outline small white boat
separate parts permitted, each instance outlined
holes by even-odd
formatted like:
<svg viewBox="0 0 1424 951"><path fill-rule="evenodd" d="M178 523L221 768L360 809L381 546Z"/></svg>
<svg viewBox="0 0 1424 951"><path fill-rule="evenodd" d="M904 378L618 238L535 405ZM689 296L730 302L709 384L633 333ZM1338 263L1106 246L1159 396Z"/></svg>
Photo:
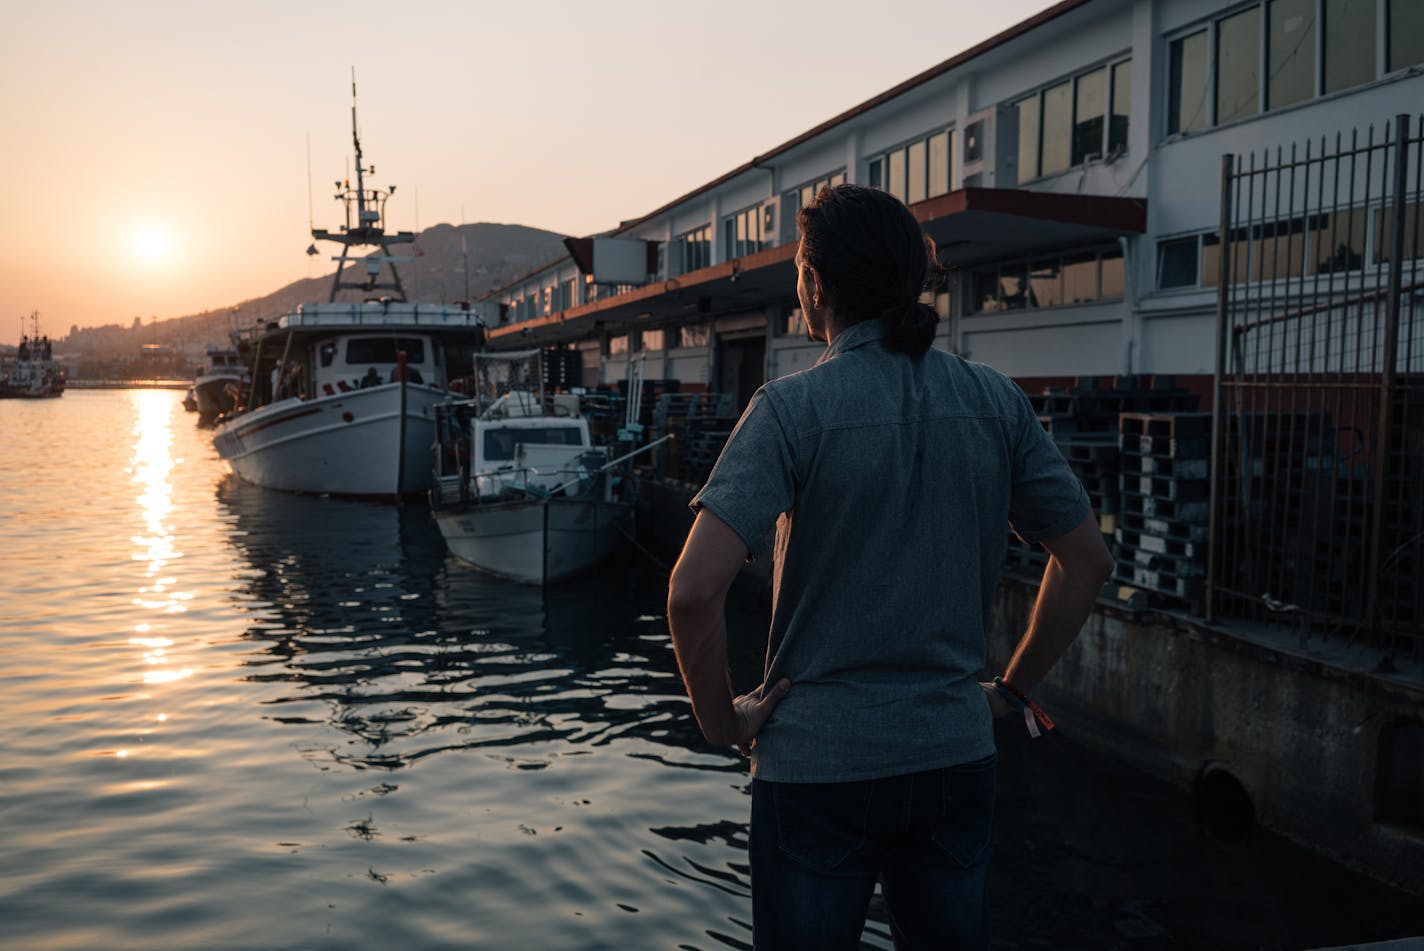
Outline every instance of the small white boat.
<svg viewBox="0 0 1424 951"><path fill-rule="evenodd" d="M559 395L546 399L539 389L507 389L490 401L485 370L491 363L524 361L539 367L539 351L500 355L482 354L475 357L476 398L437 407L437 485L431 493L433 515L453 555L480 570L526 584L547 585L589 570L611 554L621 533L629 533L634 510L627 478L615 468L654 443L612 459L609 447L592 445L588 421L579 414L577 395ZM536 369L523 378L536 386L543 373Z"/></svg>

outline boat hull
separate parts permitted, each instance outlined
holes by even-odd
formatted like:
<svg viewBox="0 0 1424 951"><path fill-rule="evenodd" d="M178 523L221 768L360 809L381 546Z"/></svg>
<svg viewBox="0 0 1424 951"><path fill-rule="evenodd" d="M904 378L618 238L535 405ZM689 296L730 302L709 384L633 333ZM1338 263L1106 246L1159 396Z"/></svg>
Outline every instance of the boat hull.
<svg viewBox="0 0 1424 951"><path fill-rule="evenodd" d="M213 438L216 450L240 478L260 486L294 492L377 498L422 493L433 485L434 406L448 397L442 389L407 383L402 414L401 385L393 384L310 400L287 399L218 422Z"/></svg>
<svg viewBox="0 0 1424 951"><path fill-rule="evenodd" d="M234 396L231 389L242 382L242 377L237 374L199 375L195 380L193 391L196 402L196 409L201 416L212 419L222 414L230 412L234 409Z"/></svg>
<svg viewBox="0 0 1424 951"><path fill-rule="evenodd" d="M485 572L523 583L539 585L554 583L591 569L611 554L621 530L631 516L631 506L622 503L591 499L566 498L532 499L524 500L467 503L433 511L434 517L453 556Z"/></svg>

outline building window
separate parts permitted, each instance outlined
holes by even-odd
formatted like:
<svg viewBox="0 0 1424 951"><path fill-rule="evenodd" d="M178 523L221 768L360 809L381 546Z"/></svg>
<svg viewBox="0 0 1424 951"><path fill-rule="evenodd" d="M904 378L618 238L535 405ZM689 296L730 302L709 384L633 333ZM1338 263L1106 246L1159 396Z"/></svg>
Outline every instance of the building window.
<svg viewBox="0 0 1424 951"><path fill-rule="evenodd" d="M1014 102L1018 117L1018 165L1020 182L1060 173L1073 167L1109 154L1120 154L1127 149L1130 109L1130 60L1124 60L1095 68Z"/></svg>
<svg viewBox="0 0 1424 951"><path fill-rule="evenodd" d="M1316 0L1272 0L1268 5L1267 45L1267 78L1266 109L1281 107L1312 98L1315 89L1316 31Z"/></svg>
<svg viewBox="0 0 1424 951"><path fill-rule="evenodd" d="M781 201L782 217L782 242L794 240L796 235L796 218L800 208L810 204L815 195L824 187L835 187L846 183L847 177L844 169L839 169L831 174L783 192ZM877 182L871 182L872 187L881 187ZM769 234L766 240L770 241Z"/></svg>
<svg viewBox="0 0 1424 951"><path fill-rule="evenodd" d="M1353 208L1254 224L1232 230L1232 284L1241 284L1361 271L1367 259L1367 228L1373 248L1370 260L1380 263L1388 262L1391 215L1387 209L1374 211L1374 228L1367 227L1368 216L1364 208ZM1220 239L1216 231L1203 234L1165 239L1157 243L1157 289L1216 286L1220 273ZM1406 207L1405 226L1406 255L1419 256L1412 237L1419 204Z"/></svg>
<svg viewBox="0 0 1424 951"><path fill-rule="evenodd" d="M948 192L952 178L952 154L950 129L942 129L870 159L868 165L869 186L884 190L907 203L919 202Z"/></svg>
<svg viewBox="0 0 1424 951"><path fill-rule="evenodd" d="M1108 69L1102 68L1078 77L1075 81L1074 123L1072 141L1072 164L1076 165L1092 159L1102 157L1103 152L1105 112L1108 81Z"/></svg>
<svg viewBox="0 0 1424 951"><path fill-rule="evenodd" d="M772 236L763 229L762 206L757 204L723 220L724 246L724 260L731 260L759 251L770 244Z"/></svg>
<svg viewBox="0 0 1424 951"><path fill-rule="evenodd" d="M677 274L685 274L710 266L711 258L712 229L709 224L678 235L674 240L674 259L679 269Z"/></svg>
<svg viewBox="0 0 1424 951"><path fill-rule="evenodd" d="M1171 45L1168 116L1168 134L1204 129L1209 125L1206 109L1208 81L1207 69L1208 33L1204 30L1174 41Z"/></svg>
<svg viewBox="0 0 1424 951"><path fill-rule="evenodd" d="M1220 124L1259 113L1260 8L1251 8L1219 21L1217 28L1216 59L1216 106L1215 121Z"/></svg>
<svg viewBox="0 0 1424 951"><path fill-rule="evenodd" d="M1018 161L1019 177L1021 182L1038 176L1038 157L1040 121L1039 98L1037 94L1017 102L1018 128Z"/></svg>
<svg viewBox="0 0 1424 951"><path fill-rule="evenodd" d="M928 181L928 195L935 196L946 193L950 190L951 174L951 145L949 129L931 136L927 141Z"/></svg>
<svg viewBox="0 0 1424 951"><path fill-rule="evenodd" d="M973 269L969 274L970 299L965 303L972 314L1029 309L1040 309L1122 298L1124 292L1125 278L1121 248L1113 247L1066 254L1045 256L1031 261L1012 261Z"/></svg>
<svg viewBox="0 0 1424 951"><path fill-rule="evenodd" d="M629 335L620 335L618 336L610 337L608 343L608 352L610 356L615 355L628 354L630 347Z"/></svg>
<svg viewBox="0 0 1424 951"><path fill-rule="evenodd" d="M1189 132L1242 119L1371 82L1386 73L1424 62L1424 4L1414 0L1262 0L1169 42L1167 134ZM1387 26L1387 58L1382 70L1376 53L1377 25L1383 18ZM1214 50L1214 68L1209 68L1208 50ZM1214 104L1209 115L1205 104Z"/></svg>
<svg viewBox="0 0 1424 951"><path fill-rule="evenodd" d="M1424 5L1415 0L1391 0L1388 11L1388 70L1393 71L1424 63Z"/></svg>
<svg viewBox="0 0 1424 951"><path fill-rule="evenodd" d="M666 333L662 328L643 330L641 333L641 349L645 351L661 351L665 349L666 343Z"/></svg>
<svg viewBox="0 0 1424 951"><path fill-rule="evenodd" d="M1324 92L1328 94L1372 81L1376 74L1376 12L1377 0L1324 0L1323 40Z"/></svg>
<svg viewBox="0 0 1424 951"><path fill-rule="evenodd" d="M1158 242L1157 287L1164 290L1185 287L1195 287L1198 283L1198 258L1199 236L1171 239Z"/></svg>
<svg viewBox="0 0 1424 951"><path fill-rule="evenodd" d="M1424 208L1424 202L1416 202L1405 204L1403 219L1403 256L1406 260L1419 258L1421 247L1424 243L1421 239L1421 226L1424 222L1421 212ZM1382 264L1390 263L1392 255L1392 243L1394 219L1394 212L1392 208L1382 208L1375 213L1376 227L1374 231L1375 249L1375 259Z"/></svg>
<svg viewBox="0 0 1424 951"><path fill-rule="evenodd" d="M710 330L708 324L692 324L680 326L678 333L678 346L683 349L694 348L704 348L708 346L710 339Z"/></svg>
<svg viewBox="0 0 1424 951"><path fill-rule="evenodd" d="M1111 105L1108 128L1108 155L1125 153L1128 147L1128 136L1131 100L1131 64L1129 60L1113 65L1111 73Z"/></svg>

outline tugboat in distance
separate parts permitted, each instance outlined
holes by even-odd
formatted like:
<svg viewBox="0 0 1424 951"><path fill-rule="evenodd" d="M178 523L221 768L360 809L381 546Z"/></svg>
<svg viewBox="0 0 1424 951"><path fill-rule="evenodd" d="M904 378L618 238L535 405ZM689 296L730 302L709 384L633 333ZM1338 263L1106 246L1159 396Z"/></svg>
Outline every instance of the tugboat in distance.
<svg viewBox="0 0 1424 951"><path fill-rule="evenodd" d="M0 370L0 398L13 398L26 399L59 397L64 391L66 380L65 372L53 359L52 343L47 336L41 337L38 328L38 312L33 312L28 318L32 328L28 334L23 332L14 363Z"/></svg>

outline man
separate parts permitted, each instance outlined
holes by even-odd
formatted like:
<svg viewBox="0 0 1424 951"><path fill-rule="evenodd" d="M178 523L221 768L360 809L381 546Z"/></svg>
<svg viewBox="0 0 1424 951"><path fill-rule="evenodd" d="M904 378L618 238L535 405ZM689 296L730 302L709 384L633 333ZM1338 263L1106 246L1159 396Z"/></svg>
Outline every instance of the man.
<svg viewBox="0 0 1424 951"><path fill-rule="evenodd" d="M694 504L697 516L669 585L669 627L695 716L710 743L736 746L753 759L751 852L754 942L758 948L857 948L874 884L881 881L897 948L987 947L984 888L991 849L995 759L991 722L1031 693L1076 635L1113 565L1084 492L1019 389L999 373L930 348L938 316L919 301L932 250L908 208L883 191L841 185L823 191L798 213L797 292L809 334L829 346L814 368L766 384L756 393ZM725 599L736 574L775 524L772 618L763 685L734 698L726 667ZM978 683L1008 524L1026 539L1043 542L1051 556L1029 627L997 687Z"/></svg>

